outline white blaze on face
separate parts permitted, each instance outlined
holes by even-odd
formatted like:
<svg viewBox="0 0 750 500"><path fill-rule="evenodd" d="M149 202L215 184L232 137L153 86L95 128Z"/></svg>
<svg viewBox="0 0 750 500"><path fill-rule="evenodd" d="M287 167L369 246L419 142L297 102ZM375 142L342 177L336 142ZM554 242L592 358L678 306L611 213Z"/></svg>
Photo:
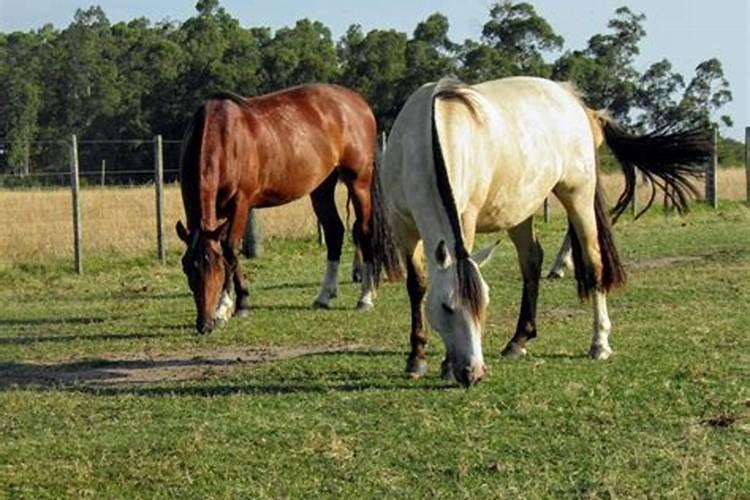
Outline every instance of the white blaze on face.
<svg viewBox="0 0 750 500"><path fill-rule="evenodd" d="M234 299L233 294L231 294L229 290L223 290L219 304L214 315L214 320L217 321L227 322L230 318L234 310Z"/></svg>

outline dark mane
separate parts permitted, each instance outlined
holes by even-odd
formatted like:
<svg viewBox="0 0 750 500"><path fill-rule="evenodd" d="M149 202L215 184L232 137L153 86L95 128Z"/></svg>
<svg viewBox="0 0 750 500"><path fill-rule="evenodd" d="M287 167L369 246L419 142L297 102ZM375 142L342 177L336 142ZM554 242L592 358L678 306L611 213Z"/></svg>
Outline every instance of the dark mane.
<svg viewBox="0 0 750 500"><path fill-rule="evenodd" d="M230 91L222 90L211 95L209 99L212 100L228 100L240 106L244 106L247 105L247 101L245 97Z"/></svg>
<svg viewBox="0 0 750 500"><path fill-rule="evenodd" d="M457 207L450 183L437 129L435 118L435 105L438 99L444 98L449 99L453 98L461 100L471 111L474 116L479 117L473 102L465 93L459 90L467 87L459 81L449 81L446 88L440 88L446 80L440 80L432 97L431 107L432 115L431 121L432 141L432 148L438 191L451 227L455 242L454 250L456 258L456 266L458 278L458 296L469 308L472 314L476 319L481 320L482 304L483 296L481 282L476 266L471 263L462 235Z"/></svg>

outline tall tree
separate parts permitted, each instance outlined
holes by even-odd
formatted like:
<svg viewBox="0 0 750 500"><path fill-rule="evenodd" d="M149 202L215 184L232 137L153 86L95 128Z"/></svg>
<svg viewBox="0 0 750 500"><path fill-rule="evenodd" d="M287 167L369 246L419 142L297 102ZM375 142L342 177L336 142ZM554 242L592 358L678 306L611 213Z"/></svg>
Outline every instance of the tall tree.
<svg viewBox="0 0 750 500"><path fill-rule="evenodd" d="M281 29L276 32L272 40L265 46L263 54L263 67L268 91L305 83L332 81L336 76L337 69L336 60L336 49L331 37L330 30L321 23L307 19L298 20L294 27Z"/></svg>
<svg viewBox="0 0 750 500"><path fill-rule="evenodd" d="M341 59L341 74L339 82L362 93L373 108L381 129L388 130L400 109L402 97L399 91L399 85L406 73L405 55L407 40L406 34L392 30L373 30L364 35L359 25L352 25L338 44L338 49Z"/></svg>
<svg viewBox="0 0 750 500"><path fill-rule="evenodd" d="M715 123L711 118L716 112L733 98L728 81L724 75L721 62L716 57L697 64L694 76L688 85L679 106L684 122L705 126L710 126ZM723 115L718 118L720 123L726 126L732 126L732 119L727 115Z"/></svg>
<svg viewBox="0 0 750 500"><path fill-rule="evenodd" d="M635 58L639 53L639 43L646 34L642 24L646 17L641 14L635 14L626 7L620 7L615 12L615 16L609 21L608 26L611 32L607 34L598 34L591 37L585 50L566 53L554 64L553 79L573 81L584 93L588 102L595 107L609 109L615 117L624 122L629 122L631 107L635 101L639 75L633 65Z"/></svg>
<svg viewBox="0 0 750 500"><path fill-rule="evenodd" d="M684 78L678 73L673 72L671 63L667 59L662 59L649 67L642 75L635 94L635 102L641 113L638 128L646 130L660 129L672 125L681 120L678 104L679 95L685 88Z"/></svg>
<svg viewBox="0 0 750 500"><path fill-rule="evenodd" d="M56 74L57 79L53 80L51 100L59 113L53 119L62 135L74 132L94 138L107 129L101 125L116 111L120 97L120 89L117 84L119 71L114 61L109 58L113 47L109 21L101 8L97 6L84 10L77 10L72 24L62 32L56 40L62 56L51 68Z"/></svg>
<svg viewBox="0 0 750 500"><path fill-rule="evenodd" d="M38 126L38 116L41 105L41 87L38 77L37 37L30 34L17 33L0 39L0 118L0 137L5 137L7 166L15 173L25 175L29 174L31 152L30 147L31 143L36 137Z"/></svg>
<svg viewBox="0 0 750 500"><path fill-rule="evenodd" d="M463 60L464 64L463 74L467 79L475 81L514 75L533 75L547 77L551 74L551 66L545 62L543 53L561 49L564 41L544 18L539 15L530 3L517 3L507 0L501 3L495 3L490 9L490 19L483 26L481 44L469 40L465 45Z"/></svg>
<svg viewBox="0 0 750 500"><path fill-rule="evenodd" d="M419 23L415 29L412 39L407 41L405 52L406 71L400 85L401 102L423 84L457 72L456 55L457 45L448 38L449 24L447 17L439 13L434 13L425 20Z"/></svg>

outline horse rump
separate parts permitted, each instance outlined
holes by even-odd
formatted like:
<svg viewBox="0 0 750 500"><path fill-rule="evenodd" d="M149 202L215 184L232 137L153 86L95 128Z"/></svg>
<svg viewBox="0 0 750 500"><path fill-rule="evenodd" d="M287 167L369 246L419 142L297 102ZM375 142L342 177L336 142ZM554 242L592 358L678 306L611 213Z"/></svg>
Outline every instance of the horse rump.
<svg viewBox="0 0 750 500"><path fill-rule="evenodd" d="M574 268L577 285L578 295L583 300L587 299L592 289L599 289L608 292L624 285L626 281L626 275L614 241L609 215L606 209L601 189L601 184L597 181L594 203L598 242L601 261L601 271L598 277L592 267L585 262L579 237L570 223L569 229Z"/></svg>

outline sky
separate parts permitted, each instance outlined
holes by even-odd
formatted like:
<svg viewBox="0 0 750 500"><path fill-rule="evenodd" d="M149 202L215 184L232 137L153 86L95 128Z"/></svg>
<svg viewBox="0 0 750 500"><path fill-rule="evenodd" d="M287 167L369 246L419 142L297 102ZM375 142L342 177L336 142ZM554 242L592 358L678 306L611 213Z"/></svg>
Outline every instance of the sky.
<svg viewBox="0 0 750 500"><path fill-rule="evenodd" d="M647 33L640 45L641 53L636 62L636 68L642 71L652 64L666 57L687 82L693 77L695 65L714 56L722 62L725 76L729 80L734 100L720 111L732 117L735 126L722 132L738 140L744 140L746 126L750 125L750 0L526 0L565 39L564 50L583 49L591 35L606 32L608 22L616 8L625 5L635 12L647 15L643 25ZM346 0L220 0L220 4L244 26L269 26L275 29L293 24L298 19L306 17L326 24L336 41L351 24L360 24L364 30L391 28L411 34L418 23L437 11L447 16L451 25L450 36L453 41L460 42L467 38L478 39L493 0L380 0L361 2ZM49 22L61 29L71 23L76 9L99 4L112 23L144 16L154 22L166 19L181 22L194 14L196 0L162 2L151 0L0 0L0 32L36 30Z"/></svg>

